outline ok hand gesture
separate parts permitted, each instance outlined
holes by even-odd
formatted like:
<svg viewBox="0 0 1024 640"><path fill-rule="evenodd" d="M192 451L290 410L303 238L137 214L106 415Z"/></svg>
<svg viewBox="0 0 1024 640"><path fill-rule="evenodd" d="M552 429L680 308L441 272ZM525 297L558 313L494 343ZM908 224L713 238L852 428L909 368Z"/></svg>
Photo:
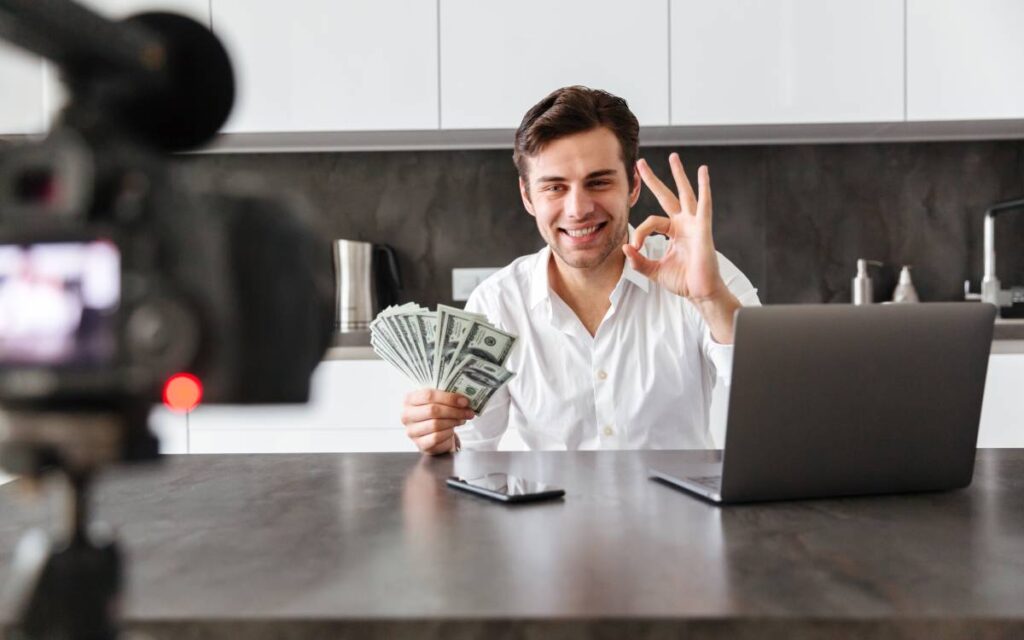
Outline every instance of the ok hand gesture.
<svg viewBox="0 0 1024 640"><path fill-rule="evenodd" d="M637 165L642 180L655 196L667 216L652 215L637 227L632 244L623 245L623 251L634 269L667 289L696 303L708 302L728 291L719 273L717 257L712 238L712 200L709 174L706 165L698 169L698 195L695 196L678 154L672 153L668 159L678 192L678 196L655 175L644 159L638 160ZM639 250L650 233L661 233L669 238L668 250L660 260L652 260L640 255Z"/></svg>

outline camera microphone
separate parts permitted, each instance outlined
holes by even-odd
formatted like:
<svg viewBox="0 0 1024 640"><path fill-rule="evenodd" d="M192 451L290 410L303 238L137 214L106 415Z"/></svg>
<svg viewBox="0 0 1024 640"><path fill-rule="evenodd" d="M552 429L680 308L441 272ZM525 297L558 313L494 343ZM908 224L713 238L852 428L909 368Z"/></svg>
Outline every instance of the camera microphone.
<svg viewBox="0 0 1024 640"><path fill-rule="evenodd" d="M114 23L83 6L67 0L0 0L0 36L55 62L71 93L69 104L81 111L80 115L70 114L68 120L80 119L81 127L87 129L97 114L132 134L134 139L162 152L193 149L209 141L226 121L234 100L234 76L228 54L216 36L204 25L187 17L163 12L142 13Z"/></svg>
<svg viewBox="0 0 1024 640"><path fill-rule="evenodd" d="M234 76L227 52L214 34L201 24L187 17L169 13L143 13L127 19L127 25L137 24L162 40L165 54L160 81L143 90L127 96L121 110L127 120L127 126L155 147L165 151L179 151L195 148L212 139L228 118L234 101Z"/></svg>

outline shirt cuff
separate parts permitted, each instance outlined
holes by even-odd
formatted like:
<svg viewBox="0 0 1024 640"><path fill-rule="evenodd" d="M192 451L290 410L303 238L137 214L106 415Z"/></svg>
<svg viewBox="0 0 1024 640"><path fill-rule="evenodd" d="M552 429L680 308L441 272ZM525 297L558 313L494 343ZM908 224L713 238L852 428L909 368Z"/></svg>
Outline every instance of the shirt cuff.
<svg viewBox="0 0 1024 640"><path fill-rule="evenodd" d="M722 380L728 386L731 382L733 357L734 351L734 345L717 343L709 334L707 345L707 356L715 368L717 378Z"/></svg>

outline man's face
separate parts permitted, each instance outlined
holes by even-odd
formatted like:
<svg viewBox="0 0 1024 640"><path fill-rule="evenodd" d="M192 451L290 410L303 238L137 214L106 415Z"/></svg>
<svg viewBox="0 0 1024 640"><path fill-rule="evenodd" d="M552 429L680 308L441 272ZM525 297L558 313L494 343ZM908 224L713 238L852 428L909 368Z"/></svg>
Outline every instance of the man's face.
<svg viewBox="0 0 1024 640"><path fill-rule="evenodd" d="M528 184L520 178L520 190L526 210L535 217L541 235L563 264L580 269L596 268L612 258L621 257L620 247L626 240L629 210L639 198L640 179L634 175L634 188L630 190L619 142L609 129L601 127L555 140L544 147L536 156L527 158Z"/></svg>

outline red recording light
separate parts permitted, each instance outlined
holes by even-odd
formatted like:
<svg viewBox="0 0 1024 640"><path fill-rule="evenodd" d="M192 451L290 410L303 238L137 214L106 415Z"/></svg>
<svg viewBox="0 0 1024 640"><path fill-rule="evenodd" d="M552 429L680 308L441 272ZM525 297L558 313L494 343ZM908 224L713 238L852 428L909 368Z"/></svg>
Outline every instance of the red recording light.
<svg viewBox="0 0 1024 640"><path fill-rule="evenodd" d="M181 412L188 412L195 408L200 402L202 398L202 384L196 376L188 373L177 373L168 378L163 390L163 402L170 410Z"/></svg>

